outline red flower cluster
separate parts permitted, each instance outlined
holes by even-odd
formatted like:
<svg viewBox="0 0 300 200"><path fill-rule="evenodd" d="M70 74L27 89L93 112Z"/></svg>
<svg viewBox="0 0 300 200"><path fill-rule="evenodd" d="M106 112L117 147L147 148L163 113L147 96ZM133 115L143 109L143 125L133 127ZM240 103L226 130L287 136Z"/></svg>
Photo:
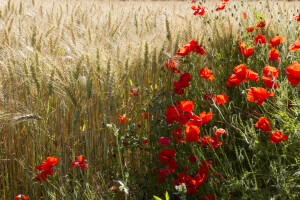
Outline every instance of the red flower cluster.
<svg viewBox="0 0 300 200"><path fill-rule="evenodd" d="M233 86L231 85L237 86L242 82L244 81L247 82L246 78L251 79L249 80L257 81L259 80L259 76L258 73L253 72L251 69L247 69L245 65L244 64L240 64L234 68L234 74L230 75L227 80L227 87Z"/></svg>
<svg viewBox="0 0 300 200"><path fill-rule="evenodd" d="M179 48L177 52L177 56L178 55L184 56L187 55L191 52L201 53L199 54L204 55L206 53L204 49L201 47L203 47L202 43L200 46L197 41L191 40L188 44L184 46Z"/></svg>
<svg viewBox="0 0 300 200"><path fill-rule="evenodd" d="M201 16L205 15L206 12L207 14L207 10L204 4L201 9L200 5L197 6L193 5L192 5L191 9L194 10L194 15L201 15Z"/></svg>
<svg viewBox="0 0 300 200"><path fill-rule="evenodd" d="M77 158L77 160L72 162L71 165L71 167L75 167L76 166L81 168L82 169L86 168L87 166L88 168L88 164L84 163L85 159L86 158L82 155L79 155Z"/></svg>
<svg viewBox="0 0 300 200"><path fill-rule="evenodd" d="M243 55L244 55L244 56L246 59L252 55L254 50L254 48L252 47L247 48L245 43L241 41L240 41L238 46L239 48L239 53Z"/></svg>
<svg viewBox="0 0 300 200"><path fill-rule="evenodd" d="M257 28L261 28L265 27L266 23L265 20L261 19L260 19L257 24L256 27Z"/></svg>
<svg viewBox="0 0 300 200"><path fill-rule="evenodd" d="M35 169L39 171L39 173L35 178L35 180L40 181L45 181L47 179L47 175L52 176L53 174L53 168L57 163L59 161L59 157L47 157L45 161L41 163L41 165L36 167Z"/></svg>
<svg viewBox="0 0 300 200"><path fill-rule="evenodd" d="M253 32L255 29L255 27L249 27L248 29L247 27L247 32Z"/></svg>

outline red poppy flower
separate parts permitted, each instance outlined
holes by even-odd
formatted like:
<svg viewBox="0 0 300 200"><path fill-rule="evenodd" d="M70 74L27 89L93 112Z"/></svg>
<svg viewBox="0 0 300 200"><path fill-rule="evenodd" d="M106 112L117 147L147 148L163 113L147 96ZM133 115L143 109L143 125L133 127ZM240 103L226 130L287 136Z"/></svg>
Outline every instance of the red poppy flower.
<svg viewBox="0 0 300 200"><path fill-rule="evenodd" d="M240 41L238 45L240 55L241 54L243 54L243 51L247 49L246 44L244 42Z"/></svg>
<svg viewBox="0 0 300 200"><path fill-rule="evenodd" d="M256 28L261 28L265 27L266 23L265 20L260 19L256 26Z"/></svg>
<svg viewBox="0 0 300 200"><path fill-rule="evenodd" d="M207 123L212 119L213 113L212 112L206 113L206 111L205 111L201 113L199 113L199 118L201 118L202 122L202 124L206 124Z"/></svg>
<svg viewBox="0 0 300 200"><path fill-rule="evenodd" d="M22 194L17 195L14 199L14 200L25 199L25 200L29 199L29 197Z"/></svg>
<svg viewBox="0 0 300 200"><path fill-rule="evenodd" d="M296 62L294 62L294 63L286 68L286 72L288 80L291 85L295 85L299 84L300 80L300 63Z"/></svg>
<svg viewBox="0 0 300 200"><path fill-rule="evenodd" d="M284 134L280 131L276 131L270 134L270 142L274 143L278 143L283 141L283 139L287 140L288 139L288 135L286 134L282 135Z"/></svg>
<svg viewBox="0 0 300 200"><path fill-rule="evenodd" d="M193 110L194 104L193 106L193 101L189 101L185 100L183 101L181 101L180 104L181 108L183 112L192 112Z"/></svg>
<svg viewBox="0 0 300 200"><path fill-rule="evenodd" d="M219 146L222 145L222 142L216 142L218 141L218 137L203 136L201 139L201 145L204 146L208 144L210 149L214 149Z"/></svg>
<svg viewBox="0 0 300 200"><path fill-rule="evenodd" d="M129 142L128 141L124 141L123 144L125 146L129 145Z"/></svg>
<svg viewBox="0 0 300 200"><path fill-rule="evenodd" d="M175 89L175 93L179 95L183 95L184 93L184 89L180 88L181 87L176 87Z"/></svg>
<svg viewBox="0 0 300 200"><path fill-rule="evenodd" d="M88 167L88 164L84 163L85 159L86 158L82 155L79 155L77 158L77 160L72 162L71 165L71 167L76 167L74 166L80 167L83 171L84 168Z"/></svg>
<svg viewBox="0 0 300 200"><path fill-rule="evenodd" d="M262 77L262 78L265 84L266 89L267 88L274 89L280 88L280 86L274 77L273 78L265 76Z"/></svg>
<svg viewBox="0 0 300 200"><path fill-rule="evenodd" d="M300 12L299 15L294 16L294 20L295 18L297 22L300 22Z"/></svg>
<svg viewBox="0 0 300 200"><path fill-rule="evenodd" d="M192 142L200 141L199 140L200 128L199 130L198 126L190 125L191 126L187 126L186 129L186 137L185 141Z"/></svg>
<svg viewBox="0 0 300 200"><path fill-rule="evenodd" d="M45 161L41 163L41 165L36 167L35 169L39 171L39 176L38 174L35 178L35 180L39 181L44 180L46 180L48 175L51 176L53 175L53 170L52 168L56 165L59 160L59 157L47 157Z"/></svg>
<svg viewBox="0 0 300 200"><path fill-rule="evenodd" d="M170 175L170 173L169 169L160 169L157 171L159 175L158 180L159 183L164 183L165 181L165 177L166 177Z"/></svg>
<svg viewBox="0 0 300 200"><path fill-rule="evenodd" d="M246 69L247 69L245 65L243 64L241 64L237 66L233 69L235 74L238 76L243 77L245 77L246 73Z"/></svg>
<svg viewBox="0 0 300 200"><path fill-rule="evenodd" d="M172 160L174 156L176 153L177 152L173 149L164 149L163 151L159 153L159 158L160 162L163 162Z"/></svg>
<svg viewBox="0 0 300 200"><path fill-rule="evenodd" d="M216 11L221 10L223 10L225 8L226 4L226 3L227 2L223 1L217 4L217 7Z"/></svg>
<svg viewBox="0 0 300 200"><path fill-rule="evenodd" d="M59 159L59 157L53 157L49 156L51 157L47 157L45 161L46 163L49 167L53 167L58 163ZM42 169L45 169L43 167L42 165Z"/></svg>
<svg viewBox="0 0 300 200"><path fill-rule="evenodd" d="M200 76L206 79L208 79L212 81L213 81L214 78L212 70L211 70L207 68L202 68L200 71Z"/></svg>
<svg viewBox="0 0 300 200"><path fill-rule="evenodd" d="M226 103L229 97L229 96L224 95L226 94L220 94L222 95L217 95L214 97L214 101L220 105L222 105Z"/></svg>
<svg viewBox="0 0 300 200"><path fill-rule="evenodd" d="M279 62L282 60L279 58L278 57L280 54L279 50L272 48L273 49L269 50L269 54L270 56L268 60L271 61L277 60Z"/></svg>
<svg viewBox="0 0 300 200"><path fill-rule="evenodd" d="M192 79L190 75L190 73L184 73L180 75L180 80L187 81L192 81Z"/></svg>
<svg viewBox="0 0 300 200"><path fill-rule="evenodd" d="M182 46L184 47L180 47L177 52L177 55L179 55L183 56L188 55L190 51L188 46Z"/></svg>
<svg viewBox="0 0 300 200"><path fill-rule="evenodd" d="M254 48L252 47L249 48L244 50L243 49L242 53L246 59L252 55L254 50Z"/></svg>
<svg viewBox="0 0 300 200"><path fill-rule="evenodd" d="M167 146L169 144L170 140L170 138L166 137L161 137L160 136L159 141L162 146Z"/></svg>
<svg viewBox="0 0 300 200"><path fill-rule="evenodd" d="M177 54L178 55L184 56L189 54L190 52L194 52L199 53L203 55L206 53L204 49L201 47L203 47L202 43L200 46L197 41L191 40L188 44L178 49Z"/></svg>
<svg viewBox="0 0 300 200"><path fill-rule="evenodd" d="M239 52L241 55L243 51L244 50L247 48L245 43L241 41L240 40L238 44Z"/></svg>
<svg viewBox="0 0 300 200"><path fill-rule="evenodd" d="M200 170L200 174L207 174L212 170L213 162L212 160L206 160L201 162Z"/></svg>
<svg viewBox="0 0 300 200"><path fill-rule="evenodd" d="M226 134L226 131L224 129L220 128L221 129L217 129L216 133L214 130L213 133L214 135L219 136L223 134Z"/></svg>
<svg viewBox="0 0 300 200"><path fill-rule="evenodd" d="M126 114L121 115L123 116L119 115L118 117L120 121L120 123L124 123L130 121L131 119L132 118L128 118L127 119Z"/></svg>
<svg viewBox="0 0 300 200"><path fill-rule="evenodd" d="M258 34L253 42L256 44L262 44L267 42L266 38L261 34Z"/></svg>
<svg viewBox="0 0 300 200"><path fill-rule="evenodd" d="M201 44L200 46L197 41L191 40L188 45L190 49L190 51L194 52L199 53L202 55L204 55L206 53L204 49L201 47L205 46Z"/></svg>
<svg viewBox="0 0 300 200"><path fill-rule="evenodd" d="M262 78L265 84L266 89L267 88L273 88L275 89L280 87L278 83L277 84L276 80L279 74L279 69L271 66L267 66L265 67L264 68L264 76L263 74Z"/></svg>
<svg viewBox="0 0 300 200"><path fill-rule="evenodd" d="M274 93L273 92L269 92L269 94L265 88L257 87L258 88L253 87L251 88L250 88L247 95L247 99L250 101L259 101L255 104L260 105L264 102L264 100L270 96L274 96Z"/></svg>
<svg viewBox="0 0 300 200"><path fill-rule="evenodd" d="M170 173L176 172L175 171L178 165L175 160L176 159L172 159L164 163L164 167L167 167L169 169Z"/></svg>
<svg viewBox="0 0 300 200"><path fill-rule="evenodd" d="M215 198L214 194L208 194L210 195L200 198L200 200L215 200Z"/></svg>
<svg viewBox="0 0 300 200"><path fill-rule="evenodd" d="M265 66L264 69L264 75L262 76L271 77L275 79L277 79L277 78L279 74L279 69L275 67L271 66Z"/></svg>
<svg viewBox="0 0 300 200"><path fill-rule="evenodd" d="M182 129L180 128L175 129L173 132L172 130L172 135L174 138L174 143L177 144L180 142L182 142L183 138L183 136L181 132Z"/></svg>
<svg viewBox="0 0 300 200"><path fill-rule="evenodd" d="M245 78L238 76L234 74L233 74L229 76L227 80L227 87L229 87L233 85L236 86L238 86L241 82L246 81Z"/></svg>
<svg viewBox="0 0 300 200"><path fill-rule="evenodd" d="M169 106L168 110L166 112L167 117L166 119L167 123L172 124L173 124L173 121L179 121L180 117L182 114L181 108L180 108L177 106Z"/></svg>
<svg viewBox="0 0 300 200"><path fill-rule="evenodd" d="M148 140L149 139L144 139L146 140L142 140L142 143L147 144Z"/></svg>
<svg viewBox="0 0 300 200"><path fill-rule="evenodd" d="M265 117L260 117L257 123L256 124L256 128L258 128L264 131L272 131L272 129L270 129L270 125L269 120Z"/></svg>
<svg viewBox="0 0 300 200"><path fill-rule="evenodd" d="M294 42L295 43L289 46L289 50L292 52L296 52L300 47L300 37Z"/></svg>
<svg viewBox="0 0 300 200"><path fill-rule="evenodd" d="M164 176L165 177L170 175L170 171L167 169L160 169L159 168L158 173L160 176Z"/></svg>
<svg viewBox="0 0 300 200"><path fill-rule="evenodd" d="M200 15L203 16L206 12L207 14L207 10L204 4L202 8L201 9L200 5L196 6L193 5L191 8L195 11L194 14L195 15Z"/></svg>
<svg viewBox="0 0 300 200"><path fill-rule="evenodd" d="M242 15L245 20L247 17L246 13L244 12L243 11Z"/></svg>
<svg viewBox="0 0 300 200"><path fill-rule="evenodd" d="M251 80L255 81L259 81L259 74L255 72L250 69L247 69L246 72L246 77Z"/></svg>
<svg viewBox="0 0 300 200"><path fill-rule="evenodd" d="M280 45L280 43L284 42L285 40L286 39L282 36L275 36L275 37L270 39L269 42L269 46L272 47Z"/></svg>
<svg viewBox="0 0 300 200"><path fill-rule="evenodd" d="M189 158L188 158L191 163L196 163L197 159L195 155L193 154L191 154Z"/></svg>
<svg viewBox="0 0 300 200"><path fill-rule="evenodd" d="M247 27L247 32L253 32L255 28L253 27L249 27L248 29Z"/></svg>
<svg viewBox="0 0 300 200"><path fill-rule="evenodd" d="M175 80L174 85L176 88L188 88L189 86L189 82L184 80L182 80L180 79L177 83Z"/></svg>
<svg viewBox="0 0 300 200"><path fill-rule="evenodd" d="M206 179L206 174L196 174L193 178L183 173L179 172L177 175L178 179L175 179L173 182L174 185L180 185L184 183L185 184L187 189L187 193L192 194L198 193L197 192L197 188L198 186L203 184Z"/></svg>

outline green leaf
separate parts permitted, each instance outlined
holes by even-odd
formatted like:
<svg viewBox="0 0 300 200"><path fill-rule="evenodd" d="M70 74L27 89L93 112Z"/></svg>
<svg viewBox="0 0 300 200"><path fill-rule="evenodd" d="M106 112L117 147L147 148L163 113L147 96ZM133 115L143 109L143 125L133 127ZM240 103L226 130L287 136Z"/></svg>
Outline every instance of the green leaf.
<svg viewBox="0 0 300 200"><path fill-rule="evenodd" d="M153 197L157 200L162 200L162 199L156 196Z"/></svg>
<svg viewBox="0 0 300 200"><path fill-rule="evenodd" d="M165 196L166 200L169 200L170 198L167 191L166 192Z"/></svg>

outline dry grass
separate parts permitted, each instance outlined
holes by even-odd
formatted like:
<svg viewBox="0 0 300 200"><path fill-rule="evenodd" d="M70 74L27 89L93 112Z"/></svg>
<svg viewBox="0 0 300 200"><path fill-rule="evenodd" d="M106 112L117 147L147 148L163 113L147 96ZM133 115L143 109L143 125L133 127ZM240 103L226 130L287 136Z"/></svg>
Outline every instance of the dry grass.
<svg viewBox="0 0 300 200"><path fill-rule="evenodd" d="M35 167L48 155L60 156L61 160L57 167L56 180L63 189L55 189L51 190L57 199L65 199L76 184L70 177L76 176L76 172L65 167L79 154L85 154L91 167L83 178L91 180L93 193L91 197L98 192L103 195L112 182L117 179L119 166L112 158L116 151L114 137L110 130L106 129L105 124L110 123L119 124L117 115L125 113L133 117L135 122L144 128L137 131L140 137L150 137L149 121L140 121L141 112L149 107L149 92L152 96L159 95L159 90L166 87L162 72L164 60L168 59L180 45L184 44L192 38L202 42L213 49L209 42L218 34L223 35L226 27L230 27L229 34L235 39L240 38L239 26L244 25L241 18L241 11L251 14L251 8L256 8L257 12L269 13L266 18L270 28L267 32L287 35L287 45L295 40L297 32L291 30L300 28L289 23L296 12L296 2L270 2L269 8L272 13L258 2L254 4L245 2L242 8L240 2L230 2L225 12L213 12L216 2L210 1L205 4L210 10L203 18L193 15L188 2L108 2L87 0L83 1L65 1L49 0L45 1L29 0L1 0L0 5L0 145L0 191L3 199L10 199L17 193L29 193L34 198L39 199L39 197L50 198L48 193L39 189L41 185L32 180L36 173ZM137 155L130 152L124 155L129 161L128 166L137 166L137 172L142 173L144 169L142 162L134 157L141 155L142 150L137 150ZM132 87L139 93L138 101L128 92ZM214 40L214 44L222 45L222 41ZM149 89L156 84L158 89ZM278 21L278 26L270 26ZM126 127L121 127L121 135ZM97 191L99 184L103 189ZM160 118L153 114L153 119Z"/></svg>

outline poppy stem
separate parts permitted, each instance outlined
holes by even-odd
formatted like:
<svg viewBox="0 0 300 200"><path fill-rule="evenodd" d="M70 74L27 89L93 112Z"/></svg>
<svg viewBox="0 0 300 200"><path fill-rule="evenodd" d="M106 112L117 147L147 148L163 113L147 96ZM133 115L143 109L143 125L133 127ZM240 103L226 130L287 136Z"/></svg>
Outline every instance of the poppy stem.
<svg viewBox="0 0 300 200"><path fill-rule="evenodd" d="M240 129L234 126L227 122L227 121L224 117L222 113L218 107L215 103L213 100L213 104L216 109L217 109L224 121L225 122L221 122L224 123L232 127L241 132L245 139L248 144L249 144L249 142L244 132ZM220 122L222 121L218 121L216 122Z"/></svg>

